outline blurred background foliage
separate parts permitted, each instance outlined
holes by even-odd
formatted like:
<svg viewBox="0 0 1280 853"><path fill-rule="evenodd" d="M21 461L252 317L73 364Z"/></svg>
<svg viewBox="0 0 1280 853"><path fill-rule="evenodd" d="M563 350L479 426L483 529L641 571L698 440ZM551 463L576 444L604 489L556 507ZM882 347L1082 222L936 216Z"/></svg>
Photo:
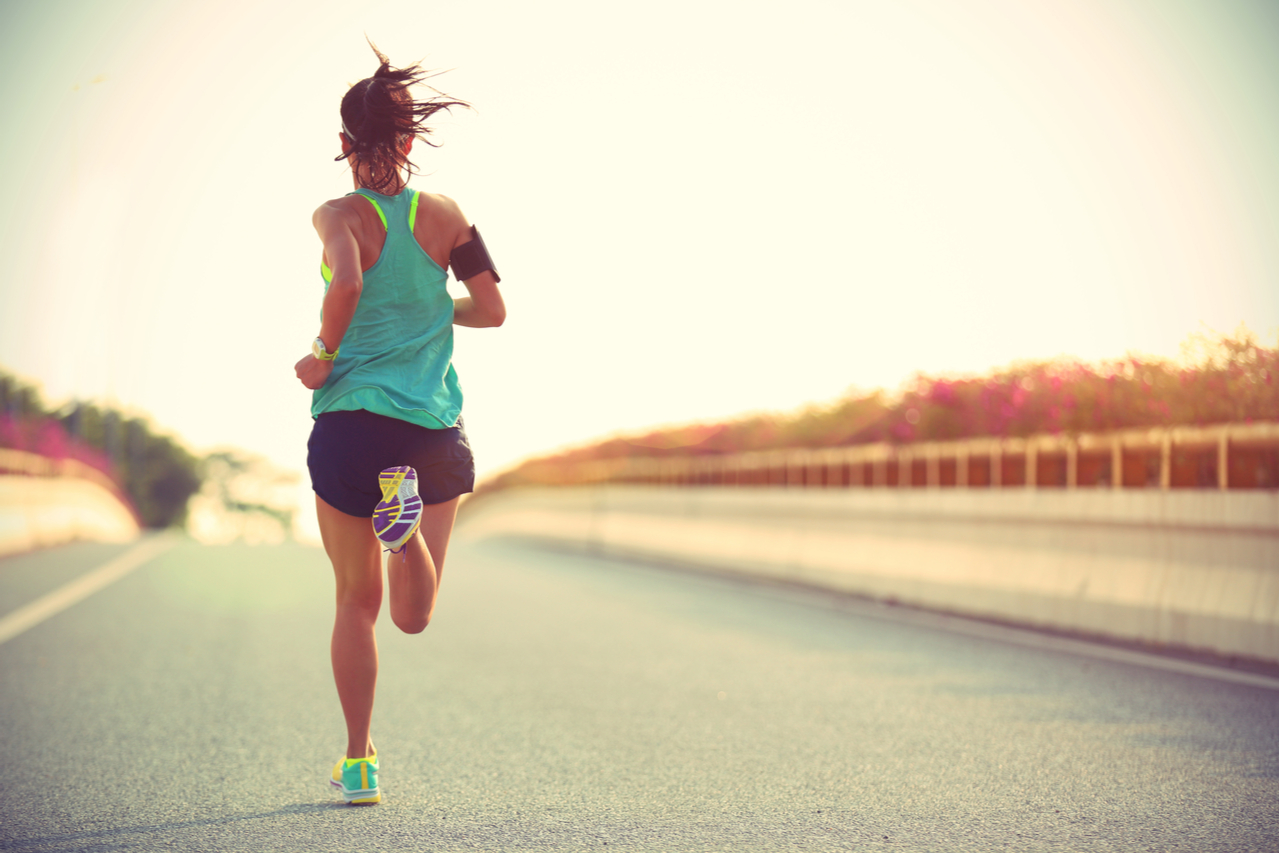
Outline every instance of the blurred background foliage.
<svg viewBox="0 0 1280 853"><path fill-rule="evenodd" d="M1276 383L1278 348L1261 344L1253 333L1242 327L1233 334L1194 335L1184 342L1182 356L1176 360L1134 355L1093 364L1071 359L1021 362L983 376L914 376L896 393L855 391L829 405L813 405L789 414L755 414L725 422L661 428L642 435L613 438L559 453L531 459L485 483L484 491L516 485L568 482L578 463L599 459L723 454L786 448L821 448L880 442L898 444L982 436L1017 437L1039 434L1103 432L1122 428L1277 420L1280 415Z"/></svg>
<svg viewBox="0 0 1280 853"><path fill-rule="evenodd" d="M114 409L76 401L52 411L44 406L37 389L0 370L0 447L26 451L54 459L75 459L97 469L111 479L130 500L142 526L159 529L185 523L189 498L201 488L201 462L172 437L157 433L145 419L126 415Z"/></svg>
<svg viewBox="0 0 1280 853"><path fill-rule="evenodd" d="M278 469L265 458L233 448L223 448L210 453L201 460L200 467L203 485L191 501L187 530L196 539L207 544L223 544L239 541L251 544L280 543L293 536L297 511L297 474Z"/></svg>

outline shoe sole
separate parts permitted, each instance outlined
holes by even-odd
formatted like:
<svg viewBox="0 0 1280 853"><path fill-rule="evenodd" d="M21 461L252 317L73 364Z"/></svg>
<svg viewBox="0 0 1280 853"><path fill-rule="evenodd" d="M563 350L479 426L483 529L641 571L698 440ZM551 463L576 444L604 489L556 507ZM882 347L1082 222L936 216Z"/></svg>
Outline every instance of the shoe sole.
<svg viewBox="0 0 1280 853"><path fill-rule="evenodd" d="M416 492L416 472L409 465L383 470L378 477L383 497L376 507L372 519L373 528L378 539L388 550L399 551L419 528L423 502ZM407 480L409 484L409 493L403 496L399 494Z"/></svg>

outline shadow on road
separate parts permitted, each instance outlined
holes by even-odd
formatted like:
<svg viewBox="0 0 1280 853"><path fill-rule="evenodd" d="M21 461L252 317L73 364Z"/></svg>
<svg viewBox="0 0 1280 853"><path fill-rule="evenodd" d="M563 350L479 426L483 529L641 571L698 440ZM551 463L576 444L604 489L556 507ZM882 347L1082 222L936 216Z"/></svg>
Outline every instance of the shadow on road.
<svg viewBox="0 0 1280 853"><path fill-rule="evenodd" d="M334 801L323 803L304 803L288 806L269 812L135 826L91 832L81 832L12 841L4 847L9 850L46 851L56 851L60 853L74 853L78 851L106 851L130 844L130 840L153 833L235 824L241 822L339 810L357 811L343 802Z"/></svg>

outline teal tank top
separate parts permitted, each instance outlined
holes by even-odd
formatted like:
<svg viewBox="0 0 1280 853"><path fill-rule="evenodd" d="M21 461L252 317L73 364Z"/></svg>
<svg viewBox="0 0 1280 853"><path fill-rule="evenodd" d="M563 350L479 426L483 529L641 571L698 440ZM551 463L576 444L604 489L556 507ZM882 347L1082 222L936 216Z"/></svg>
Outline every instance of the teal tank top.
<svg viewBox="0 0 1280 853"><path fill-rule="evenodd" d="M364 410L434 429L454 427L461 412L463 397L452 362L453 340L453 301L447 290L447 273L420 246L412 234L419 194L407 189L393 197L362 189L350 194L363 196L374 205L386 230L385 244L376 263L364 273L360 299L326 384L313 392L311 411L313 419L326 412ZM321 264L326 293L332 278L331 270Z"/></svg>

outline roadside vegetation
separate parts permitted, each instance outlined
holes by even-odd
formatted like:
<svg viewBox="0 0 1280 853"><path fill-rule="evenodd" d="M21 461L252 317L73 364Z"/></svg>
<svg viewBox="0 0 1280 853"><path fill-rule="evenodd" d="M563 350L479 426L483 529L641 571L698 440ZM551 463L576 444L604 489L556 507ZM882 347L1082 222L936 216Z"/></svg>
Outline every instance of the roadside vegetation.
<svg viewBox="0 0 1280 853"><path fill-rule="evenodd" d="M30 452L54 459L75 459L104 473L129 498L142 526L164 528L185 523L188 499L201 488L201 461L171 437L159 433L143 418L129 417L113 409L76 401L55 411L47 409L35 388L0 370L0 447Z"/></svg>
<svg viewBox="0 0 1280 853"><path fill-rule="evenodd" d="M642 434L613 438L529 461L485 483L484 491L524 484L570 483L579 463L601 459L711 455L786 448L824 448L880 442L899 444L983 436L1018 437L1039 434L1099 432L1126 428L1277 420L1280 415L1276 382L1278 352L1243 327L1232 335L1194 335L1184 344L1182 357L1177 361L1137 355L1095 363L1066 359L1020 362L981 376L914 376L895 394L880 390L852 393L830 404L809 406L792 413L751 415L727 421L660 428Z"/></svg>

